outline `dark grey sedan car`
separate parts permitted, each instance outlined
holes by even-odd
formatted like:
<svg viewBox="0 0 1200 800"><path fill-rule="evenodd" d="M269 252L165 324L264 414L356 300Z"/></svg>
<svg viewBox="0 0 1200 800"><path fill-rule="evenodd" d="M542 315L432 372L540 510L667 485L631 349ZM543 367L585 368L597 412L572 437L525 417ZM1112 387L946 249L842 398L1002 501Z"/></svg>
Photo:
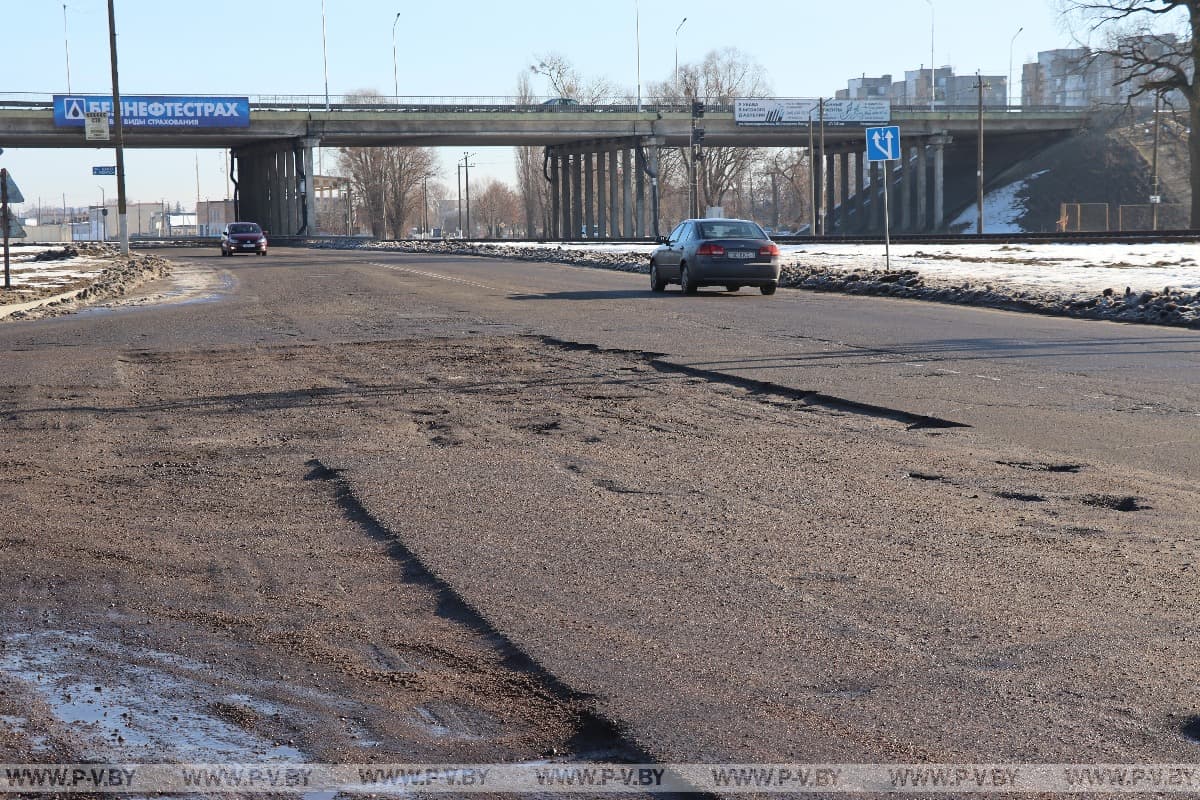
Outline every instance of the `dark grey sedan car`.
<svg viewBox="0 0 1200 800"><path fill-rule="evenodd" d="M700 286L721 285L731 292L738 291L744 286L758 287L764 295L775 294L780 274L780 251L758 224L751 221L735 219L690 219L681 223L663 240L650 257L650 278L652 291L662 292L669 283L678 283L685 294L695 294Z"/></svg>

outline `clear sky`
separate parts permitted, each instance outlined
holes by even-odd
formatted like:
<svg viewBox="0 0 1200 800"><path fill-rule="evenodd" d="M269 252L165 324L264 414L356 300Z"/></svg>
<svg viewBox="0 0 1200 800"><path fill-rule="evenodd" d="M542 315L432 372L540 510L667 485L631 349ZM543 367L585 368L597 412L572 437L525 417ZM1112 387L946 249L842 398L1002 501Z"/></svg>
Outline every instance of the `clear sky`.
<svg viewBox="0 0 1200 800"><path fill-rule="evenodd" d="M959 74L1008 75L1011 51L1016 82L1022 63L1040 51L1073 45L1053 0L1009 0L999 3L958 0L738 0L694 0L675 4L660 0L615 0L607 4L555 0L419 3L408 0L325 0L324 15L321 0L210 0L189 4L165 4L158 0L115 0L122 94L325 95L323 52L327 52L329 92L334 95L367 88L392 95L394 19L399 93L406 96L501 96L513 94L518 76L540 57L555 51L570 59L584 75L602 75L633 94L638 76L637 32L640 26L640 76L643 85L667 78L674 68L677 25L687 18L677 38L680 63L700 60L710 50L733 45L763 65L777 97L831 96L851 77L893 74L929 65L932 42L938 65L952 65ZM6 69L0 99L68 92L68 52L72 93L110 93L106 0L67 0L65 18L62 0L0 0ZM11 170L29 203L87 205L116 195L115 178L93 178L91 166L114 163L111 151L79 150L46 151L6 149L0 163ZM217 199L226 195L225 151L137 150L127 153L127 185L130 202L179 201L190 210L196 198ZM512 179L511 150L481 150L478 175ZM453 184L458 151L443 153L445 181ZM550 94L541 77L532 76L535 93ZM331 168L334 155L327 151L322 160Z"/></svg>

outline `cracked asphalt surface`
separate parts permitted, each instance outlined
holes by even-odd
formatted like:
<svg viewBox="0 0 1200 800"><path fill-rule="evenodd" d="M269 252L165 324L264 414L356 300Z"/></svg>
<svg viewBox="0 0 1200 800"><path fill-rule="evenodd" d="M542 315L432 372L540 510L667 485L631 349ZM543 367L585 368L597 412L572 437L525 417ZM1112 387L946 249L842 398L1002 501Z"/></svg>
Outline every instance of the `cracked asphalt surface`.
<svg viewBox="0 0 1200 800"><path fill-rule="evenodd" d="M1194 761L1199 745L1182 734L1197 711L1196 456L1198 334L908 302L802 293L651 295L638 275L541 264L276 248L270 259L220 260L210 251L168 252L192 292L51 319L0 326L6 369L0 378L1 592L15 600L0 609L0 759L297 755L312 760L505 760L599 756L684 762ZM929 427L926 417L966 427Z"/></svg>

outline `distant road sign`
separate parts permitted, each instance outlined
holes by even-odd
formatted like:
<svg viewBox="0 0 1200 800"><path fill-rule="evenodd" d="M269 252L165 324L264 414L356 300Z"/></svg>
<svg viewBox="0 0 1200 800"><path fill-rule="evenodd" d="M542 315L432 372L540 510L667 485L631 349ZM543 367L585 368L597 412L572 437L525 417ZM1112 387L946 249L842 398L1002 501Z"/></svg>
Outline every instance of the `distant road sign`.
<svg viewBox="0 0 1200 800"><path fill-rule="evenodd" d="M93 166L92 170L92 174L96 176L116 176L116 166Z"/></svg>
<svg viewBox="0 0 1200 800"><path fill-rule="evenodd" d="M102 111L93 111L84 113L85 123L85 140L93 140L106 141L110 139L109 118L108 112Z"/></svg>
<svg viewBox="0 0 1200 800"><path fill-rule="evenodd" d="M10 172L5 171L7 187L7 201L11 204L18 204L24 202L24 198L16 184Z"/></svg>
<svg viewBox="0 0 1200 800"><path fill-rule="evenodd" d="M867 147L866 151L867 161L871 162L897 160L901 158L900 135L900 130L898 126L866 128Z"/></svg>

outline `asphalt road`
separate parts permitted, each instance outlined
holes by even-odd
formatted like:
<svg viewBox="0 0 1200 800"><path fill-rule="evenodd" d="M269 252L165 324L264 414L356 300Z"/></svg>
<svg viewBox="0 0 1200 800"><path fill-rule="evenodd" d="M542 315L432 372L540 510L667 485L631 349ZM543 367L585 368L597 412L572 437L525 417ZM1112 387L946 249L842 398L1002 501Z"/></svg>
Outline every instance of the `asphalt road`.
<svg viewBox="0 0 1200 800"><path fill-rule="evenodd" d="M374 253L364 259L389 270L432 305L534 333L609 347L662 353L672 363L962 423L1011 442L1088 460L1197 474L1196 428L1200 413L1200 332L1161 327L1100 323L912 301L790 291L768 299L749 289L733 295L708 290L688 299L673 288L663 295L649 293L643 276L563 266L475 259L417 258ZM327 263L361 263L364 255L320 254Z"/></svg>
<svg viewBox="0 0 1200 800"><path fill-rule="evenodd" d="M4 467L8 475L35 461L40 435L55 441L55 460L86 439L96 460L146 462L153 447L203 454L170 491L229 492L241 514L272 516L272 503L283 503L287 553L335 552L338 546L305 529L304 476L314 464L340 481L356 508L518 651L620 728L627 744L664 761L1194 761L1196 744L1182 734L1196 709L1196 511L1197 333L1038 317L904 301L792 292L651 295L642 276L554 265L357 252L275 250L267 260L170 250L192 288L165 299L2 327L4 412L23 426ZM320 618L386 617L388 606L355 593L352 560L321 579L338 587ZM217 572L188 579L213 585L187 602L237 605L238 582ZM260 614L287 602L285 574L272 575L273 595L243 601ZM214 548L259 548L256 529L203 540ZM97 479L63 460L60 481L80 492ZM150 508L129 516L144 546L159 523ZM27 481L17 498L27 507L53 502ZM164 531L163 549L186 553L196 540ZM230 625L212 612L194 623L222 636ZM916 414L967 427L912 426ZM93 590L78 590L79 607L98 602ZM170 494L150 478L138 492ZM266 465L271 485L250 490ZM416 611L396 621L421 628ZM318 667L336 673L341 657Z"/></svg>

